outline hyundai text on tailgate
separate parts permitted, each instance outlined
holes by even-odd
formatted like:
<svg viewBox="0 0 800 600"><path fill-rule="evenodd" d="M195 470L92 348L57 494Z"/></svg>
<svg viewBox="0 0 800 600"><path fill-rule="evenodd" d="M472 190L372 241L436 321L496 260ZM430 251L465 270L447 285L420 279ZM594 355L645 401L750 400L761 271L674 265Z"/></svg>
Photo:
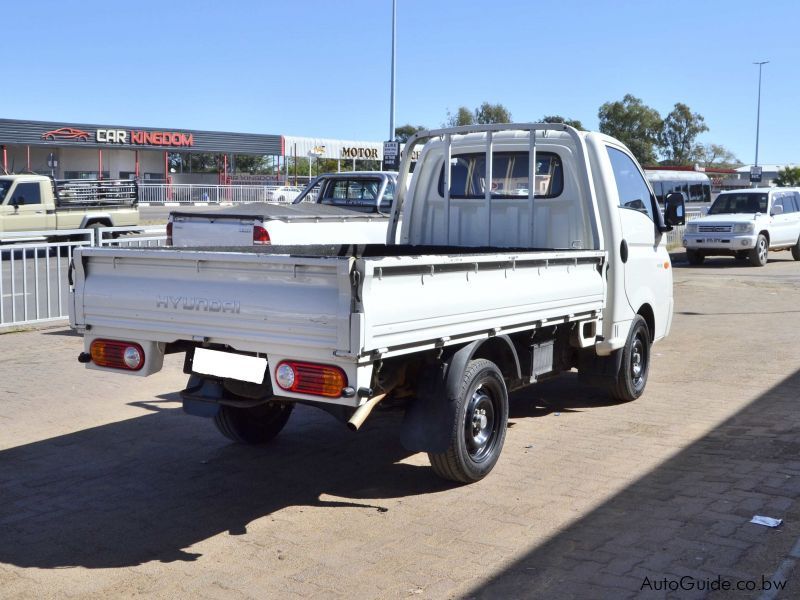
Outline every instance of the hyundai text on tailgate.
<svg viewBox="0 0 800 600"><path fill-rule="evenodd" d="M498 460L506 436L509 391L575 368L587 382L605 387L617 400L633 400L644 392L650 368L651 345L669 333L673 305L671 263L662 241L664 233L684 221L682 195L668 195L663 218L641 169L625 145L600 133L580 132L559 123L462 127L417 133L401 166L385 244L279 246L152 249L80 248L75 256L70 324L85 335L85 351L79 358L91 369L146 376L161 370L165 353L184 353L188 384L181 394L186 413L212 417L221 433L240 443L265 443L280 432L298 401L324 408L356 431L379 403L405 408L400 438L409 451L426 451L437 475L468 483L486 476ZM412 177L409 158L417 145L423 145Z"/></svg>

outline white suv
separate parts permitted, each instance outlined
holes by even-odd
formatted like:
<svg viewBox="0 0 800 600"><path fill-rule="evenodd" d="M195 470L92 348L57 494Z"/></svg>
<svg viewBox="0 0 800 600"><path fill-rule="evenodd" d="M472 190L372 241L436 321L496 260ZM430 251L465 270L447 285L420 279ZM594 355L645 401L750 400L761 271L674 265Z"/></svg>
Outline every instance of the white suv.
<svg viewBox="0 0 800 600"><path fill-rule="evenodd" d="M692 220L686 225L683 241L689 263L693 265L700 265L707 255L730 255L742 260L748 259L753 266L766 266L768 250L791 250L794 260L800 260L800 191L796 188L750 188L723 192L718 196L704 217Z"/></svg>

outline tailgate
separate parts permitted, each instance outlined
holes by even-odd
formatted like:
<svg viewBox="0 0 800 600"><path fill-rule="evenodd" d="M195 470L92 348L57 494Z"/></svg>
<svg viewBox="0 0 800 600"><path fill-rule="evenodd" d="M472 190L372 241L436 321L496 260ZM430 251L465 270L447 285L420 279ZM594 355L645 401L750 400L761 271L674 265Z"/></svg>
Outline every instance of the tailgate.
<svg viewBox="0 0 800 600"><path fill-rule="evenodd" d="M172 238L174 247L223 246L253 246L253 226L262 224L262 219L255 215L240 214L236 215L227 215L220 213L177 214L173 212Z"/></svg>
<svg viewBox="0 0 800 600"><path fill-rule="evenodd" d="M335 350L349 351L350 347L350 273L353 259L346 257L298 257L252 253L104 248L82 248L76 251L72 316L73 326L90 330L92 336L165 342L184 340L227 344L239 350L263 352L279 350L288 356L296 355L330 357Z"/></svg>

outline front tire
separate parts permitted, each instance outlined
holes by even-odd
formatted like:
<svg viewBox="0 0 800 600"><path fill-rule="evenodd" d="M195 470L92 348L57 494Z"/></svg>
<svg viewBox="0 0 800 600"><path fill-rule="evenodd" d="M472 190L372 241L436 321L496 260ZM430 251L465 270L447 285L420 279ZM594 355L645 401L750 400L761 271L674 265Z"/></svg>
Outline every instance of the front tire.
<svg viewBox="0 0 800 600"><path fill-rule="evenodd" d="M695 266L703 264L705 257L700 251L695 250L691 249L687 249L686 253L689 264Z"/></svg>
<svg viewBox="0 0 800 600"><path fill-rule="evenodd" d="M750 252L749 256L750 264L753 266L762 267L767 264L768 256L768 245L766 237L762 234L759 234L754 247Z"/></svg>
<svg viewBox="0 0 800 600"><path fill-rule="evenodd" d="M640 398L645 388L649 372L651 338L647 324L641 315L637 315L631 326L625 347L621 350L623 354L620 369L610 391L614 399L623 402L628 402Z"/></svg>
<svg viewBox="0 0 800 600"><path fill-rule="evenodd" d="M293 403L277 402L269 402L253 407L243 408L226 405L220 405L219 410L214 418L214 422L218 430L226 437L234 442L252 445L264 444L272 440L281 431L288 421L294 407Z"/></svg>
<svg viewBox="0 0 800 600"><path fill-rule="evenodd" d="M496 364L484 359L477 359L469 362L465 371L458 396L454 422L450 434L449 447L444 453L428 453L431 466L437 475L448 480L464 483L472 483L480 480L490 472L499 458L505 440L508 417L508 393L502 374Z"/></svg>

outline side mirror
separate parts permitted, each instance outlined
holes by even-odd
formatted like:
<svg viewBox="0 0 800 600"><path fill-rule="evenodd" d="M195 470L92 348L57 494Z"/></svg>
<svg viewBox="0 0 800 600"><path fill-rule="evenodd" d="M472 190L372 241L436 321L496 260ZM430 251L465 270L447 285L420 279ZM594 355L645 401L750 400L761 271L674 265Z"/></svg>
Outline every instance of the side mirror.
<svg viewBox="0 0 800 600"><path fill-rule="evenodd" d="M774 216L780 215L784 213L784 207L781 205L774 205L772 209L772 211L771 215Z"/></svg>
<svg viewBox="0 0 800 600"><path fill-rule="evenodd" d="M665 202L664 219L667 226L673 227L683 225L685 224L685 204L683 194L678 192L674 192L666 195Z"/></svg>
<svg viewBox="0 0 800 600"><path fill-rule="evenodd" d="M9 201L9 205L13 206L14 210L18 210L19 204L21 199L23 204L24 204L24 200L20 198L16 197L14 197Z"/></svg>

